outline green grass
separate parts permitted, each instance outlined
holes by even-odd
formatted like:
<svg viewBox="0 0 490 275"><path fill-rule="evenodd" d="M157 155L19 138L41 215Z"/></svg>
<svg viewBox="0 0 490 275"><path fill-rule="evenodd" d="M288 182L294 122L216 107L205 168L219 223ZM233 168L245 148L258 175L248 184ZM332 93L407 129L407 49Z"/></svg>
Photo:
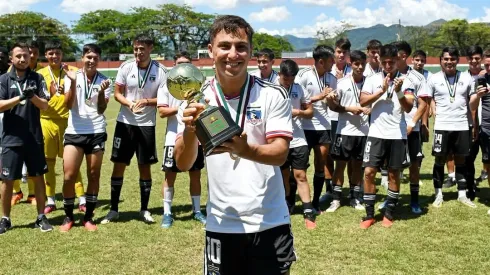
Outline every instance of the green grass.
<svg viewBox="0 0 490 275"><path fill-rule="evenodd" d="M348 207L343 207L333 214L323 214L317 218L317 230L307 231L304 227L302 216L298 212L292 216L292 225L297 253L299 258L292 268L292 274L468 274L486 274L490 266L488 247L490 218L487 213L489 201L477 201L478 208L472 209L457 203L455 187L445 191L445 203L439 210L431 207L433 189L431 181L433 157L426 157L422 171L424 184L421 188L421 202L424 207L424 214L419 217L411 214L408 205L408 184L402 184L402 206L398 208L395 225L389 229L382 228L379 223L369 230L363 231L358 228L363 212L358 212ZM159 227L162 211L161 184L163 176L159 165L152 166L154 185L149 206L157 221L155 225L147 225L138 220L139 199L138 173L134 158L132 165L127 169L122 194L124 201L120 203L121 222L99 225L98 232L86 232L79 225L67 233L60 233L57 229L50 233L43 233L32 228L35 217L35 207L24 203L14 206L12 211L13 229L1 237L0 274L202 274L202 260L204 240L204 229L189 217L191 210L187 174L178 176L173 210L177 219L171 229L165 230ZM94 215L98 223L109 210L111 165L110 158L115 119L120 106L112 99L105 116L109 119L107 150L102 170L99 204ZM165 120L159 119L157 129L158 148L163 148ZM58 210L48 216L57 228L63 220L63 210ZM62 189L61 160L57 164L58 193ZM384 198L385 190L380 187L377 205ZM490 195L485 182L482 195L486 200ZM206 197L205 175L203 175L203 205ZM430 148L427 144L423 151L430 156ZM62 207L61 196L58 195L57 206ZM479 157L477 168L478 174L481 167ZM312 172L311 168L308 172L311 183ZM24 192L28 188L22 184ZM163 157L159 149L159 158Z"/></svg>

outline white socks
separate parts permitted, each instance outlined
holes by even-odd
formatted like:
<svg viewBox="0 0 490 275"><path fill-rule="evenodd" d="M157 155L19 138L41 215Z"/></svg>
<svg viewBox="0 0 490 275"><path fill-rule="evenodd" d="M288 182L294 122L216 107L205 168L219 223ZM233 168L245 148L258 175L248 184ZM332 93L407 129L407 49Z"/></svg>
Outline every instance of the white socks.
<svg viewBox="0 0 490 275"><path fill-rule="evenodd" d="M166 187L168 188L164 188L164 197L163 202L164 214L171 214L171 206L174 194L174 188L172 187Z"/></svg>
<svg viewBox="0 0 490 275"><path fill-rule="evenodd" d="M192 202L193 210L194 213L199 212L201 211L200 206L200 196L191 196L191 197Z"/></svg>
<svg viewBox="0 0 490 275"><path fill-rule="evenodd" d="M85 205L86 204L86 200L85 196L81 196L77 199L79 199L79 205Z"/></svg>
<svg viewBox="0 0 490 275"><path fill-rule="evenodd" d="M54 205L56 204L55 201L54 197L52 197L48 196L47 199L47 205Z"/></svg>
<svg viewBox="0 0 490 275"><path fill-rule="evenodd" d="M436 197L444 195L442 193L442 188L435 188L435 195Z"/></svg>
<svg viewBox="0 0 490 275"><path fill-rule="evenodd" d="M467 197L466 192L466 190L458 190L458 198L465 198Z"/></svg>

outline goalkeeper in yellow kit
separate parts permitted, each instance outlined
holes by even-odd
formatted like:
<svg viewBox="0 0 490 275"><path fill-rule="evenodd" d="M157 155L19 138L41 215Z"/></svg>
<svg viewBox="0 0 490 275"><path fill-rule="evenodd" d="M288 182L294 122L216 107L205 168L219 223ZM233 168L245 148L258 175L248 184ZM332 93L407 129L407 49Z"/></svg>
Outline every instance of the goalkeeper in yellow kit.
<svg viewBox="0 0 490 275"><path fill-rule="evenodd" d="M47 214L56 210L55 198L56 182L56 176L55 171L56 157L63 158L63 139L68 120L69 110L64 102L64 79L65 74L62 69L62 66L67 66L62 63L63 54L60 42L55 41L46 43L45 48L45 56L49 64L48 66L38 71L44 78L50 94L49 108L45 111L41 111L41 123L44 141L44 149L46 160L48 167L48 171L45 175L47 201L44 213ZM86 203L80 174L78 174L75 186L76 195L79 199L79 207L80 211L84 212ZM76 67L68 66L68 70L78 70Z"/></svg>

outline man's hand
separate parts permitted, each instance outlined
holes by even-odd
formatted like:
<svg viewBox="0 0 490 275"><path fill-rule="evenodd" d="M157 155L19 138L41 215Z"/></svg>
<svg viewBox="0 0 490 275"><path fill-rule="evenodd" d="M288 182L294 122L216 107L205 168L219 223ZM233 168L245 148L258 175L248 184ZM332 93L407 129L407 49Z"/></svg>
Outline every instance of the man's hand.
<svg viewBox="0 0 490 275"><path fill-rule="evenodd" d="M369 108L358 106L352 106L354 107L350 107L352 108L351 113L352 113L356 115L367 114L365 113L369 112Z"/></svg>
<svg viewBox="0 0 490 275"><path fill-rule="evenodd" d="M183 111L182 116L182 120L186 127L186 131L195 132L195 120L199 117L200 113L204 111L204 105L200 103L190 103Z"/></svg>
<svg viewBox="0 0 490 275"><path fill-rule="evenodd" d="M292 109L292 117L295 117L299 115L300 114L300 110L296 109Z"/></svg>
<svg viewBox="0 0 490 275"><path fill-rule="evenodd" d="M63 66L62 68L66 75L71 81L75 81L76 79L76 72L74 71L69 70L67 66Z"/></svg>
<svg viewBox="0 0 490 275"><path fill-rule="evenodd" d="M249 145L247 141L247 135L244 131L240 136L235 136L231 139L223 143L219 146L214 149L212 153L218 153L216 154L227 152L236 155L240 157L245 157L248 152L249 154L251 150Z"/></svg>
<svg viewBox="0 0 490 275"><path fill-rule="evenodd" d="M100 88L99 93L102 92L103 92L110 87L111 83L112 82L108 79L104 80L100 85Z"/></svg>
<svg viewBox="0 0 490 275"><path fill-rule="evenodd" d="M385 93L388 89L389 85L390 77L391 74L389 72L385 78L384 77L382 89L383 93Z"/></svg>
<svg viewBox="0 0 490 275"><path fill-rule="evenodd" d="M486 70L481 70L479 74L477 75L481 77L485 76L486 72Z"/></svg>
<svg viewBox="0 0 490 275"><path fill-rule="evenodd" d="M426 141L427 142L429 138L429 130L428 125L422 124L421 123L420 130L422 141Z"/></svg>
<svg viewBox="0 0 490 275"><path fill-rule="evenodd" d="M480 98L487 94L490 88L488 84L487 85L486 87L482 85L478 86L477 89L477 94L478 98Z"/></svg>
<svg viewBox="0 0 490 275"><path fill-rule="evenodd" d="M472 141L474 142L478 140L478 126L474 126L472 129Z"/></svg>
<svg viewBox="0 0 490 275"><path fill-rule="evenodd" d="M394 88L395 92L400 92L404 79L402 78L395 78L394 81L393 85L395 86Z"/></svg>
<svg viewBox="0 0 490 275"><path fill-rule="evenodd" d="M148 99L140 99L133 103L130 108L133 113L137 114L142 112L145 107L146 107L148 103Z"/></svg>

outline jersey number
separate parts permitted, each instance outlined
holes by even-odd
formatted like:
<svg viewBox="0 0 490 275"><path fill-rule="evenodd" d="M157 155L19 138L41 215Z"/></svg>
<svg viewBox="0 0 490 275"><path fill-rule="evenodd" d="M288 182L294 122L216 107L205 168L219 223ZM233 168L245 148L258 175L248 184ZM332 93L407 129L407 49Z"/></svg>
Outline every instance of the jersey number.
<svg viewBox="0 0 490 275"><path fill-rule="evenodd" d="M442 144L442 138L443 138L442 134L435 134L434 137L434 144Z"/></svg>
<svg viewBox="0 0 490 275"><path fill-rule="evenodd" d="M173 153L174 147L167 147L167 158L168 158L172 159L173 157Z"/></svg>
<svg viewBox="0 0 490 275"><path fill-rule="evenodd" d="M215 264L221 264L221 244L220 240L214 239L207 237L207 246L206 250L207 252L207 256L210 261Z"/></svg>
<svg viewBox="0 0 490 275"><path fill-rule="evenodd" d="M121 144L121 138L118 137L114 137L114 148L119 149Z"/></svg>

